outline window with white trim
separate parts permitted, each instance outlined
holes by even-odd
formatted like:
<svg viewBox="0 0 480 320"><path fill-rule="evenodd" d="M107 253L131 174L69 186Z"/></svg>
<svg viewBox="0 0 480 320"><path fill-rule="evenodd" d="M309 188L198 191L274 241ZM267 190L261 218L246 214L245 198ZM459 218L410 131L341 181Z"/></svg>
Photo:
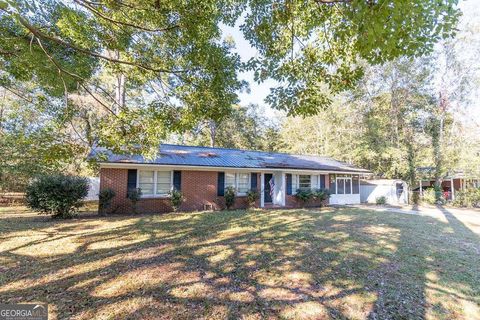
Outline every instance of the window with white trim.
<svg viewBox="0 0 480 320"><path fill-rule="evenodd" d="M157 171L157 173L156 186L157 186L155 194L159 195L163 195L167 194L171 191L172 187L172 181L171 172L169 171Z"/></svg>
<svg viewBox="0 0 480 320"><path fill-rule="evenodd" d="M173 186L172 175L172 171L162 171L142 170L138 170L138 188L140 188L143 196L166 196L172 190Z"/></svg>
<svg viewBox="0 0 480 320"><path fill-rule="evenodd" d="M142 195L153 195L154 193L154 171L139 171L138 188L140 188L142 193Z"/></svg>
<svg viewBox="0 0 480 320"><path fill-rule="evenodd" d="M337 177L336 180L337 187L337 191L336 194L351 194L352 192L352 188L351 186L352 182L352 178L350 177Z"/></svg>
<svg viewBox="0 0 480 320"><path fill-rule="evenodd" d="M301 190L306 190L311 189L311 175L298 175L299 179L298 188Z"/></svg>
<svg viewBox="0 0 480 320"><path fill-rule="evenodd" d="M249 173L242 173L226 172L225 175L225 189L230 186L234 188L236 190L237 194L238 195L242 195L246 194L249 189L250 191L251 184L250 179L251 181L251 174Z"/></svg>
<svg viewBox="0 0 480 320"><path fill-rule="evenodd" d="M235 173L227 173L229 172L225 173L225 188L226 188L230 186L235 188L236 187L235 182Z"/></svg>
<svg viewBox="0 0 480 320"><path fill-rule="evenodd" d="M246 193L250 188L250 174L248 173L239 173L237 174L238 180L237 187L238 193Z"/></svg>

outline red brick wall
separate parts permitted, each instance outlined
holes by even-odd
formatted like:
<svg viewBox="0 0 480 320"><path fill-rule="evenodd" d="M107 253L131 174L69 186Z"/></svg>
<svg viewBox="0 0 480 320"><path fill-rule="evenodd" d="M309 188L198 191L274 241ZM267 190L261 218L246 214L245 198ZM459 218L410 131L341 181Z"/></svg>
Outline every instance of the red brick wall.
<svg viewBox="0 0 480 320"><path fill-rule="evenodd" d="M218 172L212 171L182 171L181 182L181 190L184 197L184 201L180 207L179 211L191 211L204 210L204 205L209 205L215 210L223 209L225 207L224 202L224 198L217 196L217 178ZM130 202L126 197L127 191L127 169L120 169L102 168L100 174L100 190L107 188L111 188L116 192L116 196L113 200L112 209L119 213L131 213L133 209ZM141 213L160 213L173 211L168 198L143 198L137 204L137 211ZM237 197L234 208L247 208L247 203L246 197ZM257 187L260 191L260 174L257 174ZM258 200L256 206L260 205Z"/></svg>

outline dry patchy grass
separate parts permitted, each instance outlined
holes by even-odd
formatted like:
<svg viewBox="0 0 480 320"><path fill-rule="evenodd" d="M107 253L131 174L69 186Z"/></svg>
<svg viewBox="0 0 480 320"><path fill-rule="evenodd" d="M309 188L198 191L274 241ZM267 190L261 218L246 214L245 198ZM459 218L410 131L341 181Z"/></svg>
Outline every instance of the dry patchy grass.
<svg viewBox="0 0 480 320"><path fill-rule="evenodd" d="M447 210L443 210L443 219L347 208L314 210L232 211L113 217L85 217L67 221L57 221L31 213L23 208L0 208L0 296L2 302L49 302L51 318L92 319L191 319L195 318L216 319L316 319L331 318L374 319L401 318L424 319L480 319L480 239L477 233L480 217L463 221Z"/></svg>

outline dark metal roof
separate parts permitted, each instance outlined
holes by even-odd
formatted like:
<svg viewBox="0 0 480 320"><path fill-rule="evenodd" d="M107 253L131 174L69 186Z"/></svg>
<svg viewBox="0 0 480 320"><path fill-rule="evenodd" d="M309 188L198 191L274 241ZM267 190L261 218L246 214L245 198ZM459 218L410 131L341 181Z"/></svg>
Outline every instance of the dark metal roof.
<svg viewBox="0 0 480 320"><path fill-rule="evenodd" d="M274 168L318 170L322 170L365 173L371 173L367 170L358 168L343 162L337 161L331 158L311 155L298 155L290 154L234 149L162 144L159 153L155 159L149 160L140 155L120 155L114 154L104 149L98 149L91 153L91 158L101 154L106 155L106 161L99 161L102 163L131 163L186 166L223 167L228 168L255 168L259 169Z"/></svg>
<svg viewBox="0 0 480 320"><path fill-rule="evenodd" d="M457 169L452 169L454 170L449 170L444 177L441 178L446 179L476 179L480 177L473 175L475 174L466 174L463 170ZM432 179L433 181L435 174L435 167L430 167L426 166L428 167L417 167L416 170L418 176L423 179Z"/></svg>

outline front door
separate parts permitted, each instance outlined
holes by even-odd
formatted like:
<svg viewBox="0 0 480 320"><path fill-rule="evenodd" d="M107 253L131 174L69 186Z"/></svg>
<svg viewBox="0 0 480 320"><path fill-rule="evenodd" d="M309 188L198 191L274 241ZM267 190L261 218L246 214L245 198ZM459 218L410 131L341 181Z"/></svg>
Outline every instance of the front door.
<svg viewBox="0 0 480 320"><path fill-rule="evenodd" d="M273 177L273 175L271 174L264 174L264 202L267 203L272 203L271 190L270 181Z"/></svg>

